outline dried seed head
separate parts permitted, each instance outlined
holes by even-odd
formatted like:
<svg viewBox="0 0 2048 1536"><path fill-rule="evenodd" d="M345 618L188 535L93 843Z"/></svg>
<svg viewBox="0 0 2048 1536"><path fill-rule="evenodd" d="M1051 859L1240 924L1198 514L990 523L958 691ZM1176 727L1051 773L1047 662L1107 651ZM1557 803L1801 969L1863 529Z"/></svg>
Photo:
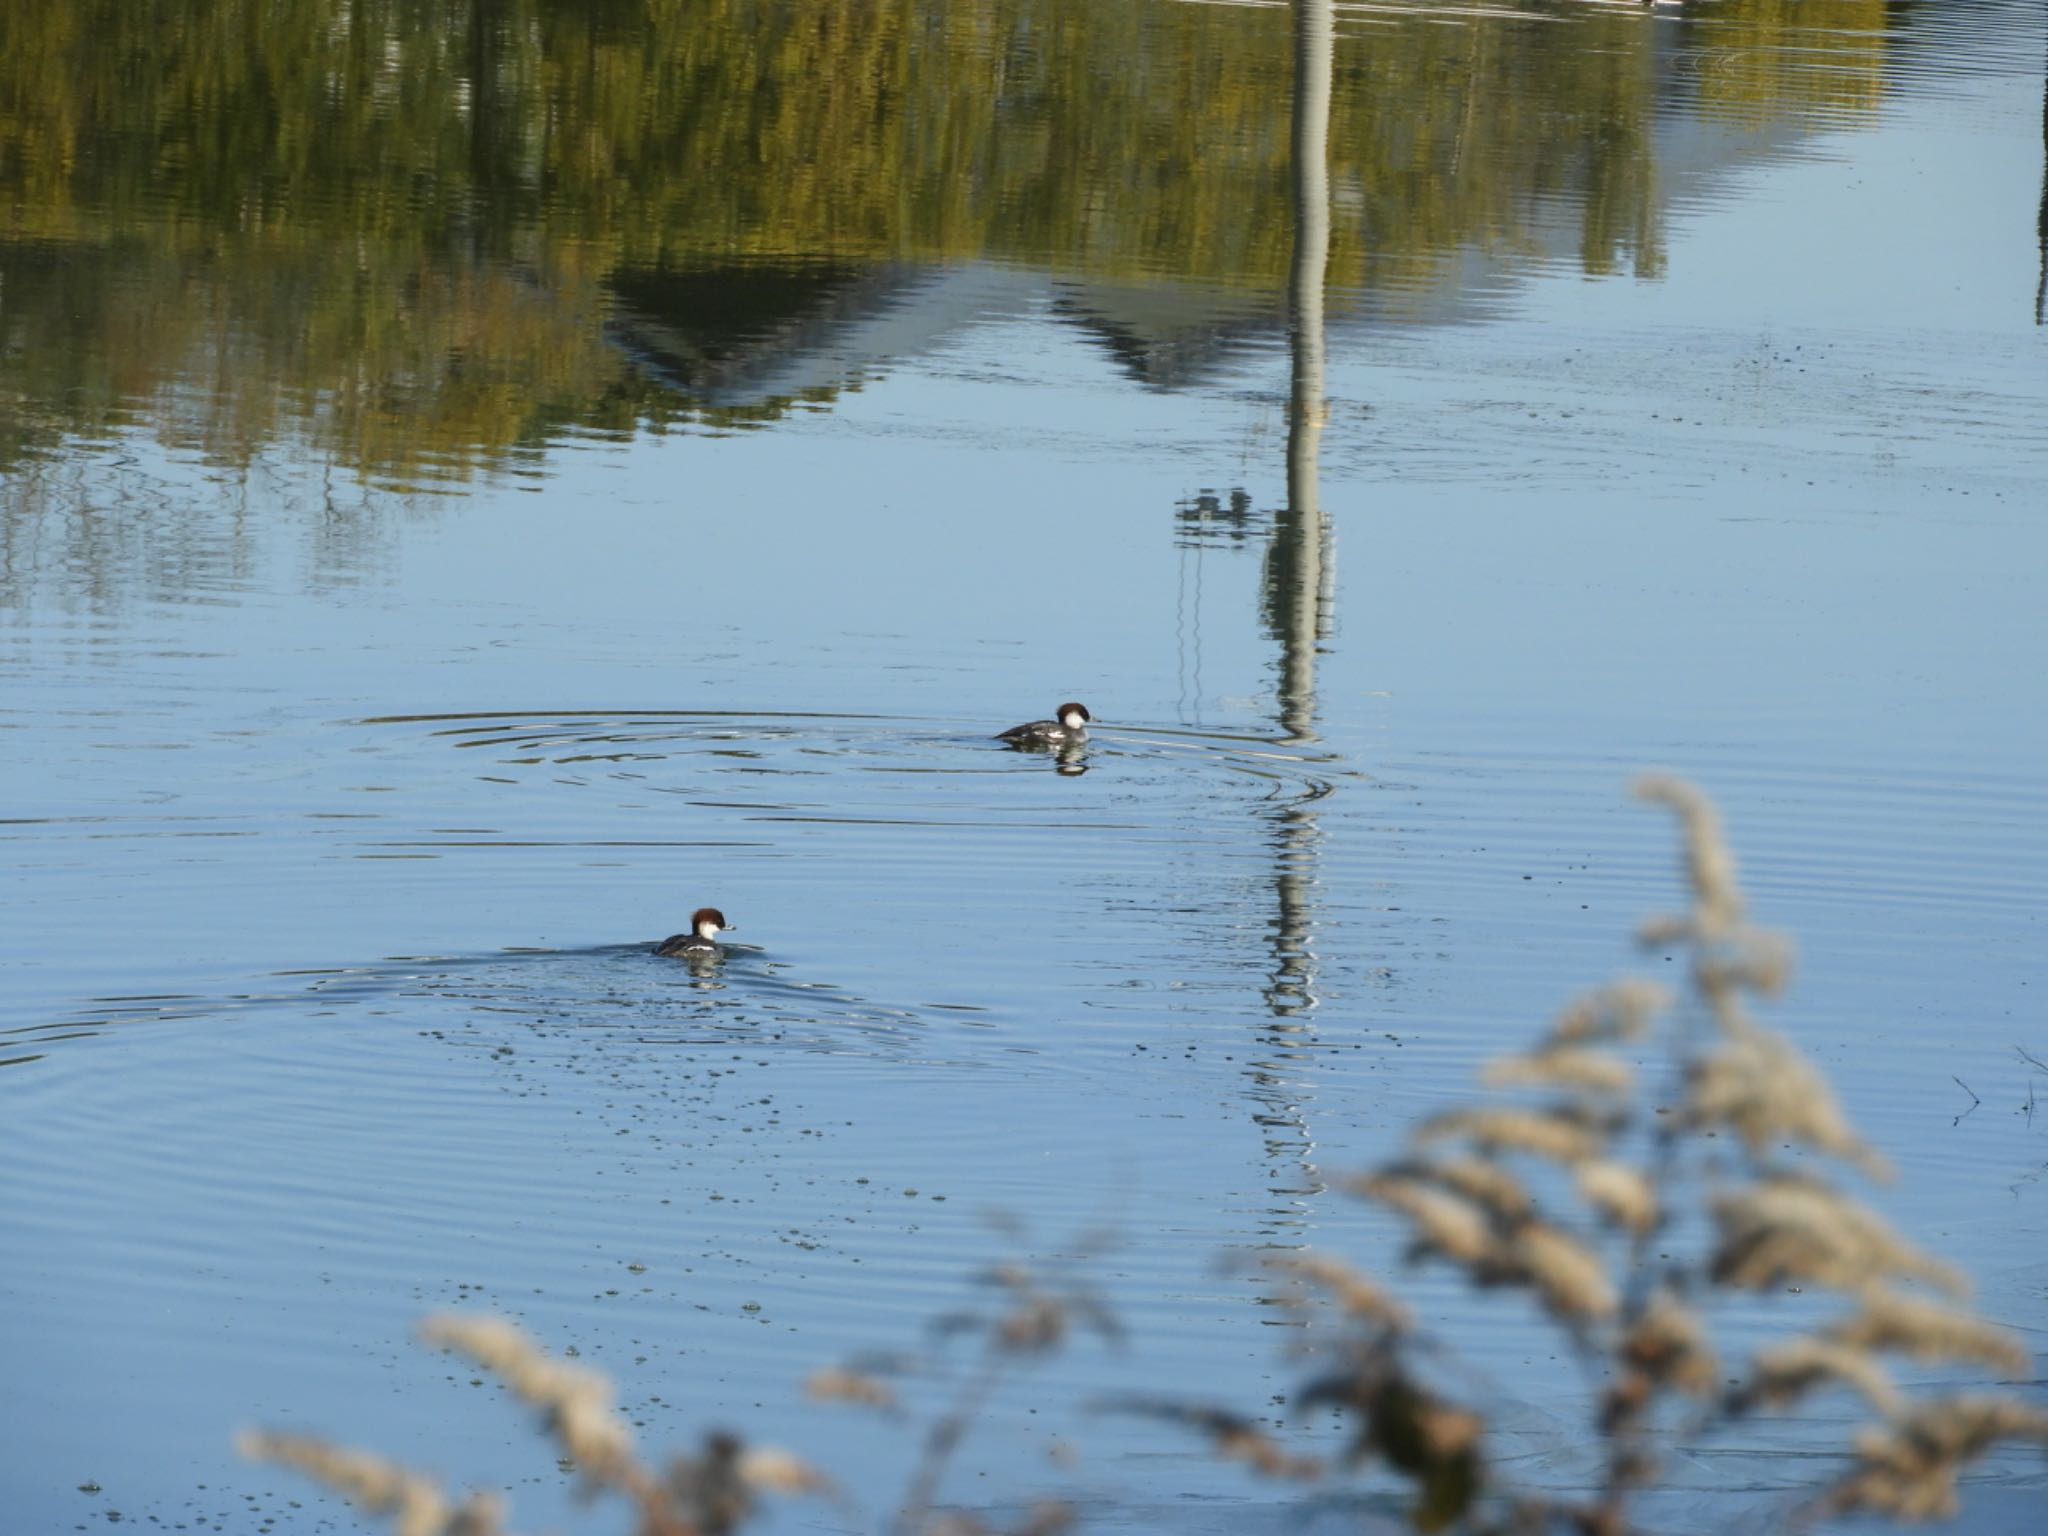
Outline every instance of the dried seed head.
<svg viewBox="0 0 2048 1536"><path fill-rule="evenodd" d="M1623 1359L1652 1382L1700 1399L1712 1395L1718 1381L1718 1366L1706 1330L1698 1317L1667 1290L1655 1292L1620 1345Z"/></svg>
<svg viewBox="0 0 2048 1536"><path fill-rule="evenodd" d="M1292 1454L1274 1438L1246 1422L1235 1428L1216 1432L1213 1439L1214 1449L1222 1459L1243 1461L1263 1476L1278 1479L1306 1481L1320 1477L1324 1469L1320 1458Z"/></svg>
<svg viewBox="0 0 2048 1536"><path fill-rule="evenodd" d="M1671 1006L1671 995L1666 987L1644 978L1623 978L1575 998L1554 1021L1548 1040L1557 1044L1637 1038L1643 1034L1657 1015Z"/></svg>
<svg viewBox="0 0 2048 1536"><path fill-rule="evenodd" d="M1835 1382L1856 1388L1880 1413L1891 1417L1904 1407L1904 1399L1877 1359L1870 1352L1818 1337L1802 1336L1759 1352L1754 1359L1750 1379L1729 1395L1729 1411L1740 1414L1761 1407L1777 1409L1791 1406L1818 1388Z"/></svg>
<svg viewBox="0 0 2048 1536"><path fill-rule="evenodd" d="M1403 1213L1415 1224L1417 1248L1469 1264L1484 1260L1494 1249L1494 1237L1486 1212L1471 1200L1412 1178L1382 1173L1353 1181L1350 1187L1358 1193Z"/></svg>
<svg viewBox="0 0 2048 1536"><path fill-rule="evenodd" d="M1228 1410L1170 1400L1133 1397L1115 1400L1111 1404L1116 1410L1179 1423L1207 1437L1221 1459L1243 1461L1264 1476L1295 1480L1312 1480L1321 1476L1325 1468L1318 1458L1295 1455L1247 1418Z"/></svg>
<svg viewBox="0 0 2048 1536"><path fill-rule="evenodd" d="M1444 1111L1427 1119L1413 1132L1412 1139L1419 1145L1462 1136L1483 1152L1519 1151L1569 1164L1599 1156L1606 1137L1583 1118L1559 1112L1505 1107Z"/></svg>
<svg viewBox="0 0 2048 1536"><path fill-rule="evenodd" d="M1649 1178L1634 1166L1610 1160L1596 1160L1576 1165L1573 1178L1582 1196L1609 1221L1632 1232L1648 1232L1656 1226L1660 1213L1654 1188Z"/></svg>
<svg viewBox="0 0 2048 1536"><path fill-rule="evenodd" d="M1446 1188L1479 1204L1502 1222L1521 1221L1532 1213L1535 1203L1523 1184L1507 1167L1483 1157L1452 1157L1419 1161L1414 1165L1416 1176L1431 1179Z"/></svg>
<svg viewBox="0 0 2048 1536"><path fill-rule="evenodd" d="M1692 784L1671 775L1651 775L1638 780L1634 790L1638 798L1667 806L1677 814L1683 832L1686 872L1694 896L1695 920L1703 932L1725 931L1739 921L1743 908L1735 862L1722 834L1718 813L1710 800Z"/></svg>
<svg viewBox="0 0 2048 1536"><path fill-rule="evenodd" d="M1696 927L1690 915L1671 913L1654 915L1640 922L1635 933L1638 944L1645 949L1656 951L1668 950L1690 942L1696 937Z"/></svg>
<svg viewBox="0 0 2048 1536"><path fill-rule="evenodd" d="M235 1438L238 1451L246 1457L290 1467L353 1503L368 1515L392 1519L394 1536L496 1536L502 1529L500 1503L490 1496L473 1494L453 1507L436 1481L369 1452L339 1446L315 1436L265 1431L244 1431Z"/></svg>
<svg viewBox="0 0 2048 1536"><path fill-rule="evenodd" d="M1957 1511L1955 1480L1959 1471L2000 1441L2021 1440L2048 1448L2048 1411L2002 1395L1966 1395L1940 1399L1917 1405L1890 1425L1861 1430L1855 1438L1859 1464L1820 1501L1822 1510L1840 1513L1863 1511L1914 1520L1947 1518Z"/></svg>
<svg viewBox="0 0 2048 1536"><path fill-rule="evenodd" d="M1477 1156L1405 1159L1379 1169L1381 1175L1437 1185L1483 1207L1488 1215L1503 1223L1514 1223L1532 1214L1535 1204L1524 1184L1512 1171L1496 1161Z"/></svg>
<svg viewBox="0 0 2048 1536"><path fill-rule="evenodd" d="M1286 1275L1319 1288L1354 1321L1393 1332L1405 1332L1411 1325L1411 1315L1401 1303L1358 1270L1336 1258L1316 1253L1266 1255L1262 1267L1272 1273Z"/></svg>
<svg viewBox="0 0 2048 1536"><path fill-rule="evenodd" d="M1704 947L1697 960L1697 975L1702 985L1713 990L1744 988L1769 996L1779 994L1790 984L1797 950L1784 934L1744 925L1716 944Z"/></svg>
<svg viewBox="0 0 2048 1536"><path fill-rule="evenodd" d="M870 1374L842 1367L830 1367L814 1371L805 1384L806 1395L814 1400L844 1402L894 1412L900 1407L898 1395L888 1382Z"/></svg>
<svg viewBox="0 0 2048 1536"><path fill-rule="evenodd" d="M583 1475L599 1483L627 1489L638 1487L643 1477L634 1455L630 1430L612 1407L612 1385L602 1374L552 1359L516 1326L505 1320L443 1314L425 1319L417 1330L425 1343L457 1350L500 1378L518 1397L541 1410L548 1428Z"/></svg>
<svg viewBox="0 0 2048 1536"><path fill-rule="evenodd" d="M1479 1278L1490 1283L1530 1283L1549 1312L1562 1321L1573 1323L1603 1320L1616 1314L1619 1296L1598 1255L1570 1235L1542 1222L1530 1222L1516 1229L1501 1249L1494 1269Z"/></svg>
<svg viewBox="0 0 2048 1536"><path fill-rule="evenodd" d="M2023 1375L2032 1367L2029 1353L2014 1335L1963 1311L1881 1286L1871 1286L1862 1293L1859 1313L1827 1330L1827 1336L1850 1348L1894 1350L1926 1362L1957 1360L1973 1361L2013 1376Z"/></svg>
<svg viewBox="0 0 2048 1536"><path fill-rule="evenodd" d="M1958 1295L1967 1288L1961 1273L1914 1248L1870 1210L1814 1178L1778 1174L1715 1199L1711 1207L1720 1233L1710 1269L1716 1284L1761 1289L1800 1279L1843 1289L1857 1289L1879 1277L1896 1274L1921 1279Z"/></svg>
<svg viewBox="0 0 2048 1536"><path fill-rule="evenodd" d="M1827 1081L1784 1036L1753 1026L1723 1040L1691 1066L1688 1084L1687 1121L1694 1126L1724 1125L1735 1131L1753 1155L1761 1155L1785 1141L1797 1141L1853 1162L1875 1177L1888 1171L1883 1159L1856 1134L1842 1112Z"/></svg>
<svg viewBox="0 0 2048 1536"><path fill-rule="evenodd" d="M996 1336L1004 1348L1019 1353L1037 1353L1055 1348L1065 1337L1068 1320L1067 1310L1056 1298L1042 1294L1024 1295L1004 1316L997 1328Z"/></svg>
<svg viewBox="0 0 2048 1536"><path fill-rule="evenodd" d="M1496 1058L1482 1069L1482 1081L1493 1087L1529 1086L1566 1088L1618 1094L1627 1092L1634 1084L1633 1070L1627 1062L1608 1052L1575 1045L1551 1044L1533 1053Z"/></svg>
<svg viewBox="0 0 2048 1536"><path fill-rule="evenodd" d="M788 1496L829 1495L836 1490L832 1481L816 1468L784 1449L773 1447L748 1447L739 1456L737 1470L741 1481L751 1490Z"/></svg>

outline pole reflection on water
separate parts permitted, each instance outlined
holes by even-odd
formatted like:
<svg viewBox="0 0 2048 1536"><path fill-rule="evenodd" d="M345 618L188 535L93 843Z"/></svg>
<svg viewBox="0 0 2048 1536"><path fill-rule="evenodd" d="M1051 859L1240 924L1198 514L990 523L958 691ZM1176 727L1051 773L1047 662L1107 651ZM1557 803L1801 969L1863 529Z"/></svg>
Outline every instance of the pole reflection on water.
<svg viewBox="0 0 2048 1536"><path fill-rule="evenodd" d="M1293 21L1295 87L1292 108L1292 201L1294 245L1289 277L1290 363L1285 506L1274 516L1264 577L1266 617L1279 646L1278 722L1287 743L1315 743L1316 663L1330 597L1327 529L1318 495L1318 454L1325 413L1324 293L1330 246L1328 149L1334 33L1334 0L1296 0ZM1271 1056L1252 1068L1268 1164L1294 1163L1301 1174L1296 1185L1270 1193L1301 1198L1321 1190L1313 1158L1315 1139L1307 1121L1297 1076L1307 1059L1308 1013L1317 1004L1312 897L1320 836L1315 807L1328 787L1320 787L1279 808L1273 834L1276 910L1271 929L1273 964L1263 998L1272 1017L1260 1035Z"/></svg>
<svg viewBox="0 0 2048 1536"><path fill-rule="evenodd" d="M1324 290L1330 243L1328 132L1331 106L1334 17L1331 0L1300 0L1295 9L1294 41L1296 85L1292 116L1294 248L1290 274L1290 383L1286 464L1287 500L1274 522L1268 569L1269 616L1280 647L1279 722L1291 743L1314 742L1317 649L1327 629L1328 580L1327 530L1318 495L1318 454L1325 413ZM1291 1015L1314 1005L1309 902L1317 835L1312 797L1284 808L1276 840L1278 913L1274 941L1276 967L1266 998L1275 1015Z"/></svg>
<svg viewBox="0 0 2048 1536"><path fill-rule="evenodd" d="M2040 255L2035 310L2035 324L2040 325L2048 324L2048 65L2044 65L2044 78L2042 120L2042 130L2044 161L2041 196L2037 218L2037 233Z"/></svg>

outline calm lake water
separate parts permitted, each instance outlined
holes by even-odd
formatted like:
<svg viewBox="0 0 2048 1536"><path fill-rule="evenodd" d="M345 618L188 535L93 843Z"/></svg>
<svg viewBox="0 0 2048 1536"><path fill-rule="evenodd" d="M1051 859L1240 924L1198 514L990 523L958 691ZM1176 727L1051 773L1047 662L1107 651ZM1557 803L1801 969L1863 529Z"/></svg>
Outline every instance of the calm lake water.
<svg viewBox="0 0 2048 1536"><path fill-rule="evenodd" d="M200 2L10 0L0 29L0 1529L349 1530L342 1507L229 1449L238 1424L316 1426L513 1497L523 1530L571 1519L570 1490L515 1409L407 1333L435 1308L502 1311L611 1374L651 1446L725 1423L812 1454L871 1512L903 1485L913 1435L800 1397L811 1367L918 1345L988 1261L1115 1237L1088 1265L1130 1333L1120 1352L1083 1342L996 1401L946 1491L978 1505L1048 1490L1086 1501L1098 1529L1231 1532L1296 1526L1300 1496L1215 1464L1175 1428L1088 1414L1099 1394L1142 1387L1271 1411L1300 1375L1232 1251L1312 1243L1394 1268L1400 1226L1334 1188L1582 988L1631 963L1631 924L1676 898L1668 829L1623 793L1639 768L1677 768L1721 798L1760 917L1799 936L1802 979L1780 1016L1900 1169L1886 1213L1978 1278L1980 1308L2039 1342L2048 1326L2047 1079L2048 840L2048 339L2041 2L1340 5L1332 58L1322 322L1289 327L1289 268L1315 221L1291 179L1292 21L1282 7L1121 0ZM1570 1485L1583 1471L1577 1384L1531 1311L1422 1270L1404 1287L1478 1362L1521 1475ZM1763 1524L1856 1415L1830 1398L1815 1430L1768 1422L1680 1471L1671 1529ZM2016 1456L1976 1479L1968 1529L2038 1531L2048 1478ZM1071 696L1099 717L1079 772L986 738ZM646 953L711 901L748 946L708 979ZM821 1505L785 1507L782 1529L846 1529Z"/></svg>

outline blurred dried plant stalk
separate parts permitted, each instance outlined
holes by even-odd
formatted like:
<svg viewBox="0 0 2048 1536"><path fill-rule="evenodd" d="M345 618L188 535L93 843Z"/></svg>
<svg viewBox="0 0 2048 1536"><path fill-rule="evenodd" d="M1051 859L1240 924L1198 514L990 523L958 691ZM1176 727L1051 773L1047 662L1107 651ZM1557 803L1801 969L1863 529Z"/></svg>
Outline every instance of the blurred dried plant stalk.
<svg viewBox="0 0 2048 1536"><path fill-rule="evenodd" d="M1857 1393L1879 1421L1856 1437L1851 1471L1784 1517L1793 1528L1851 1510L1921 1520L1953 1512L1958 1471L2001 1441L2048 1443L2048 1411L1992 1394L1914 1401L1885 1368L1885 1354L2025 1376L2028 1353L2008 1332L1894 1281L1961 1296L1965 1277L1915 1246L1819 1169L1830 1160L1870 1179L1887 1176L1887 1164L1853 1128L1820 1069L1751 1012L1790 982L1794 949L1783 936L1754 927L1714 805L1683 780L1654 776L1637 785L1638 797L1671 810L1679 824L1688 905L1639 929L1645 947L1688 960L1683 998L1648 980L1621 979L1571 1002L1530 1049L1487 1064L1482 1084L1513 1095L1436 1112L1412 1130L1410 1154L1344 1181L1343 1187L1398 1214L1409 1229L1408 1261L1450 1265L1476 1286L1521 1289L1558 1328L1597 1388L1587 1435L1605 1465L1594 1492L1570 1497L1510 1487L1484 1457L1485 1405L1453 1406L1437 1388L1436 1346L1375 1276L1328 1256L1298 1252L1267 1260L1267 1272L1308 1283L1277 1299L1299 1312L1313 1290L1332 1302L1330 1326L1303 1334L1320 1371L1295 1394L1296 1407L1337 1407L1352 1424L1346 1461L1390 1467L1414 1486L1409 1522L1421 1529L1621 1536L1637 1531L1638 1496L1659 1482L1670 1451L1700 1444L1755 1411L1789 1412L1821 1392ZM1844 1318L1767 1344L1732 1383L1724 1377L1710 1316L1748 1292L1838 1290L1855 1306ZM1300 1477L1313 1461L1250 1422L1180 1406L1174 1416L1206 1432L1219 1451L1272 1476Z"/></svg>
<svg viewBox="0 0 2048 1536"><path fill-rule="evenodd" d="M834 1483L809 1462L784 1449L749 1444L733 1433L711 1432L696 1453L676 1454L659 1468L643 1460L614 1404L612 1382L600 1373L553 1358L515 1325L501 1318L443 1315L427 1318L418 1329L423 1343L459 1351L531 1407L590 1497L617 1496L633 1511L635 1536L730 1536L759 1514L762 1495L840 1499ZM931 1420L891 1529L905 1536L1057 1536L1075 1523L1076 1511L1063 1501L1040 1501L1004 1527L975 1512L937 1507L937 1493L952 1457L1000 1381L1011 1372L1058 1349L1079 1328L1114 1343L1121 1336L1110 1310L1078 1273L1102 1241L1088 1235L1072 1261L1036 1269L1015 1263L994 1267L979 1278L997 1306L936 1319L936 1333L979 1337L982 1349L957 1383L952 1401ZM250 1430L237 1438L240 1450L253 1458L292 1467L375 1517L390 1519L395 1536L508 1536L499 1499L481 1494L454 1501L435 1480L379 1456L303 1435ZM901 1417L904 1406L888 1375L924 1361L893 1358L814 1371L805 1387L812 1400L853 1404ZM1218 1451L1278 1472L1282 1464L1264 1456L1255 1434L1218 1437ZM1359 1290L1350 1301L1365 1310L1398 1305ZM1336 1270L1319 1270L1324 1285L1339 1283Z"/></svg>
<svg viewBox="0 0 2048 1536"><path fill-rule="evenodd" d="M456 1350L498 1378L517 1398L538 1410L544 1427L579 1473L588 1493L621 1495L634 1508L636 1536L727 1536L754 1514L760 1494L831 1494L833 1485L822 1474L786 1450L748 1445L729 1433L707 1435L701 1454L675 1456L663 1472L641 1461L627 1426L612 1407L612 1384L602 1374L553 1359L515 1325L503 1319L442 1314L426 1319L418 1329L423 1342ZM291 1467L375 1516L391 1518L394 1536L509 1536L497 1498L478 1494L454 1503L434 1480L375 1455L304 1435L249 1430L237 1438L242 1454Z"/></svg>
<svg viewBox="0 0 2048 1536"><path fill-rule="evenodd" d="M395 1536L503 1536L502 1509L494 1496L474 1494L454 1505L436 1481L375 1454L332 1444L316 1436L264 1431L244 1431L236 1437L237 1448L244 1456L294 1469L350 1501L369 1515L390 1518Z"/></svg>

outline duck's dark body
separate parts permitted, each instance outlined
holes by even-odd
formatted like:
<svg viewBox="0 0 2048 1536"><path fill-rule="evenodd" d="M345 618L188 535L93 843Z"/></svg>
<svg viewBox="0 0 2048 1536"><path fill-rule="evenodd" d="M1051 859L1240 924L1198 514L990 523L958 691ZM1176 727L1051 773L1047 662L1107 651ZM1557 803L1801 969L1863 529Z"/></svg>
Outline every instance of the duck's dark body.
<svg viewBox="0 0 2048 1536"><path fill-rule="evenodd" d="M997 739L1019 748L1057 748L1075 745L1087 739L1087 722L1092 718L1086 707L1070 701L1060 706L1055 718L1028 722L999 733Z"/></svg>
<svg viewBox="0 0 2048 1536"><path fill-rule="evenodd" d="M693 932L673 935L661 942L654 951L658 957L713 959L722 953L720 945Z"/></svg>

